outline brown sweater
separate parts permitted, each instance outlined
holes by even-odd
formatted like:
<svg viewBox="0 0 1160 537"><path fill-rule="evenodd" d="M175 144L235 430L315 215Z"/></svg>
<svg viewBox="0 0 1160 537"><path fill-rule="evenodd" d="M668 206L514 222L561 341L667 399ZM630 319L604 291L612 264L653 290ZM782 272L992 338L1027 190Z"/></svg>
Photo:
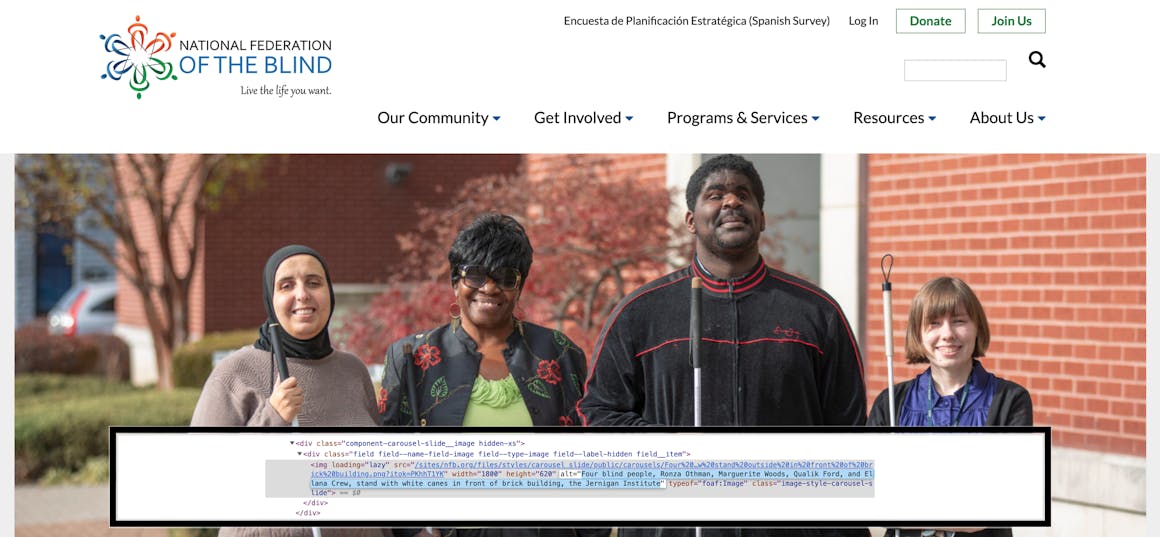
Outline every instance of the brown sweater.
<svg viewBox="0 0 1160 537"><path fill-rule="evenodd" d="M203 389L190 424L194 426L289 426L270 405L268 400L277 376L276 369L268 352L247 346L231 354L214 368ZM290 375L296 378L303 389L304 403L298 418L301 426L377 426L377 404L368 372L361 360L350 354L337 351L324 358L316 360L288 358L287 363ZM311 528L222 528L218 537L311 537ZM391 536L390 530L378 528L322 528L323 536L378 537Z"/></svg>
<svg viewBox="0 0 1160 537"><path fill-rule="evenodd" d="M247 346L232 353L216 366L207 380L194 412L191 425L198 426L287 426L291 424L281 418L268 401L277 378L276 368L268 352ZM303 390L304 403L298 419L301 426L373 426L377 424L377 403L366 367L360 359L348 353L336 351L326 357L316 360L286 358L290 376L296 377Z"/></svg>

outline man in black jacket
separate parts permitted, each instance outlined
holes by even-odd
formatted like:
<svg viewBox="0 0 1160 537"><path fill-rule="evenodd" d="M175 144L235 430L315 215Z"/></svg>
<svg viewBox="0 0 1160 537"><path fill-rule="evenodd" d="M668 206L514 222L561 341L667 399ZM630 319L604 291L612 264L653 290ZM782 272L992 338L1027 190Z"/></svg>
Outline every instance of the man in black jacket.
<svg viewBox="0 0 1160 537"><path fill-rule="evenodd" d="M686 227L697 238L693 264L647 284L627 296L613 311L598 339L586 391L578 406L584 425L693 425L693 385L689 351L690 280L694 275L703 281L702 326L702 424L708 426L789 425L863 425L866 419L866 397L861 358L853 333L838 303L812 283L765 265L757 243L765 227L763 183L752 163L737 155L723 155L703 163L691 177L687 187ZM868 535L867 530L820 530L722 529L705 529L705 535L806 535L823 534ZM621 528L621 537L661 536L657 529ZM691 529L664 530L664 536L691 534Z"/></svg>

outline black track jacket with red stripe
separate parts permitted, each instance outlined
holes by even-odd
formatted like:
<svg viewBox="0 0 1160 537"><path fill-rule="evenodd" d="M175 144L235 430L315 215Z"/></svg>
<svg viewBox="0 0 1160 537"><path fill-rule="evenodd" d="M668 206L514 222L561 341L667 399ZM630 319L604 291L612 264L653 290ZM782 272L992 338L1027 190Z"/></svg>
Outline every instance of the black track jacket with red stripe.
<svg viewBox="0 0 1160 537"><path fill-rule="evenodd" d="M818 287L802 279L766 266L763 260L746 276L725 282L713 277L695 264L644 285L625 298L612 313L598 339L584 397L577 403L584 425L671 425L690 426L694 425L693 376L689 353L690 280L693 274L703 279L701 364L702 368L702 425L863 425L866 420L866 394L861 358L851 328L836 301Z"/></svg>

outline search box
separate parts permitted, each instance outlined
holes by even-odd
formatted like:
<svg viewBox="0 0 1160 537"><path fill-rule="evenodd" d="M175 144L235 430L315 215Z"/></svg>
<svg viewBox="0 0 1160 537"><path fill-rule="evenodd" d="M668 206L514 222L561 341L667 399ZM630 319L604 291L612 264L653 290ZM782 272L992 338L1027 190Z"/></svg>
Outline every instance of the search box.
<svg viewBox="0 0 1160 537"><path fill-rule="evenodd" d="M1007 60L904 60L904 81L1006 81Z"/></svg>

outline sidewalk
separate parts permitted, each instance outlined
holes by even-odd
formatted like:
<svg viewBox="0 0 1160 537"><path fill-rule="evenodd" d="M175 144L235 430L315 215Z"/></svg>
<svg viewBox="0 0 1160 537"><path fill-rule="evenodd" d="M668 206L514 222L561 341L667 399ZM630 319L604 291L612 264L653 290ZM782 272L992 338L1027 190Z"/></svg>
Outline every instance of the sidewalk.
<svg viewBox="0 0 1160 537"><path fill-rule="evenodd" d="M168 537L168 530L164 528L110 528L107 520L56 523L29 525L16 525L14 537L55 537L59 536L82 537Z"/></svg>
<svg viewBox="0 0 1160 537"><path fill-rule="evenodd" d="M109 528L109 491L107 485L93 486L67 486L45 487L29 485L15 487L15 537L52 537L65 535L79 537L165 537L169 534L166 528Z"/></svg>

